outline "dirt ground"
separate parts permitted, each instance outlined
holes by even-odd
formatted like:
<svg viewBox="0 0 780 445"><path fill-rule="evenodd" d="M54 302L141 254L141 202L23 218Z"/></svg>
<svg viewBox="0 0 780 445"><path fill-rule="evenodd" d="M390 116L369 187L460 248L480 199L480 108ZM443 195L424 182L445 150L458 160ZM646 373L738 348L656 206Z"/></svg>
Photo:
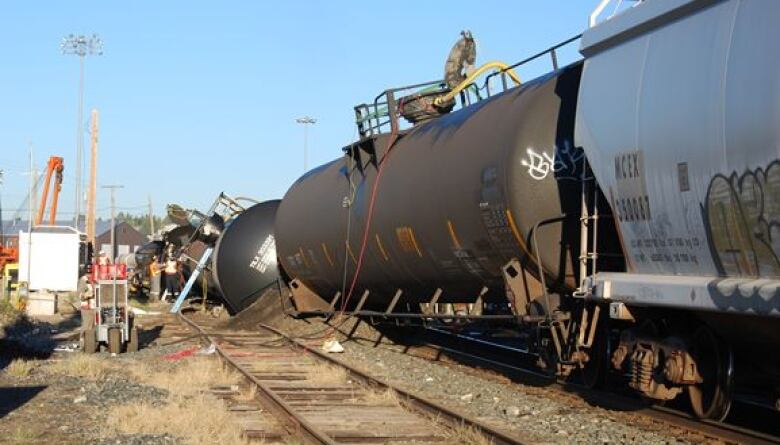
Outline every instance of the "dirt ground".
<svg viewBox="0 0 780 445"><path fill-rule="evenodd" d="M6 308L0 316L0 444L131 444L244 443L243 439L224 427L228 415L221 400L203 389L236 383L237 377L223 370L214 356L194 354L177 359L175 353L201 348L193 339L175 342L159 336L160 329L153 326L144 326L140 352L112 356L106 352L90 355L74 350L77 345L80 315L73 311L50 317L29 318ZM166 309L144 306L147 311ZM204 411L211 415L201 416Z"/></svg>

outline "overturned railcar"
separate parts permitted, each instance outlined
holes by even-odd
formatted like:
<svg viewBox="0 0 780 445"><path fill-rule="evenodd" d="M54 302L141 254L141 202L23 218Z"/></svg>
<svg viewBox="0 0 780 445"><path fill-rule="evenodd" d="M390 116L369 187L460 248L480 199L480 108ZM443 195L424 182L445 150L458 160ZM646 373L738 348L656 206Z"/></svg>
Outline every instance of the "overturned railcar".
<svg viewBox="0 0 780 445"><path fill-rule="evenodd" d="M210 276L217 291L225 301L233 313L239 312L251 305L270 287L276 284L279 277L274 229L274 221L280 200L270 200L253 205L242 212L228 224L214 245L214 251L210 269Z"/></svg>

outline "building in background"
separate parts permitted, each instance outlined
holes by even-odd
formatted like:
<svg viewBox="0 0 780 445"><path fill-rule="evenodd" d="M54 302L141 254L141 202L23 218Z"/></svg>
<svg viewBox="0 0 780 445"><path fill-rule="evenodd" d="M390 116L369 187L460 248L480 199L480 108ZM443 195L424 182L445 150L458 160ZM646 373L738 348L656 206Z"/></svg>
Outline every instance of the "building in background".
<svg viewBox="0 0 780 445"><path fill-rule="evenodd" d="M126 254L134 252L138 248L148 242L148 238L126 222L117 222L115 229L115 237L117 248L116 256L120 256ZM96 241L94 247L96 251L105 251L110 257L111 245L111 238L110 221L105 221L105 228L101 227L99 223L96 224Z"/></svg>
<svg viewBox="0 0 780 445"><path fill-rule="evenodd" d="M148 241L147 237L139 232L129 224L125 222L117 222L115 234L117 247L117 254L120 255L133 252L139 247L147 243ZM18 248L18 240L20 231L25 233L28 229L28 221L24 220L3 221L3 247ZM94 247L96 251L104 250L106 253L110 253L110 233L111 225L109 220L96 220L96 244ZM72 221L57 221L57 226L71 226Z"/></svg>

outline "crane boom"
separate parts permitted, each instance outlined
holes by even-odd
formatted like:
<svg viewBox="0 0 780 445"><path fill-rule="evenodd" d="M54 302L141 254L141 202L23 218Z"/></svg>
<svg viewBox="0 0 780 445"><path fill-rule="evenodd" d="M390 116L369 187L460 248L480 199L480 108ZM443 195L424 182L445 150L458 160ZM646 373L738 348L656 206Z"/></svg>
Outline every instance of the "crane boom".
<svg viewBox="0 0 780 445"><path fill-rule="evenodd" d="M46 209L48 197L52 176L55 175L55 181L52 193L52 199L49 214L49 225L55 225L59 194L63 179L64 162L62 157L52 156L48 160L43 192L35 221L35 225L40 225L43 221L44 214Z"/></svg>

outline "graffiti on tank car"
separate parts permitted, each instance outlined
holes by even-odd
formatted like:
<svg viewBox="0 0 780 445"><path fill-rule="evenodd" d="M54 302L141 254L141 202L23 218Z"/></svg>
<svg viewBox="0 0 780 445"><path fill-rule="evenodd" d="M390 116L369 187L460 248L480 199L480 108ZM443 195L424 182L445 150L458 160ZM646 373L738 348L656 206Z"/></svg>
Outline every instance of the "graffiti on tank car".
<svg viewBox="0 0 780 445"><path fill-rule="evenodd" d="M780 277L780 181L780 160L775 160L766 167L746 171L739 176L735 171L729 176L719 174L713 177L709 185L705 203L701 206L703 218L707 226L707 233L713 257L720 274L724 276L773 277Z"/></svg>
<svg viewBox="0 0 780 445"><path fill-rule="evenodd" d="M578 164L584 156L584 152L580 149L575 148L568 140L564 142L563 147L556 147L552 155L544 151L538 152L533 147L527 147L526 152L527 158L521 159L521 166L528 168L528 173L532 179L539 181L544 179L551 173L556 174L556 179L562 179L567 177L565 176L561 177L559 173L568 172L571 179L578 179L575 174Z"/></svg>
<svg viewBox="0 0 780 445"><path fill-rule="evenodd" d="M528 159L522 159L520 164L528 169L528 174L534 179L538 181L546 178L552 169L554 163L554 159L550 155L545 152L537 153L534 149L529 147L526 152Z"/></svg>

